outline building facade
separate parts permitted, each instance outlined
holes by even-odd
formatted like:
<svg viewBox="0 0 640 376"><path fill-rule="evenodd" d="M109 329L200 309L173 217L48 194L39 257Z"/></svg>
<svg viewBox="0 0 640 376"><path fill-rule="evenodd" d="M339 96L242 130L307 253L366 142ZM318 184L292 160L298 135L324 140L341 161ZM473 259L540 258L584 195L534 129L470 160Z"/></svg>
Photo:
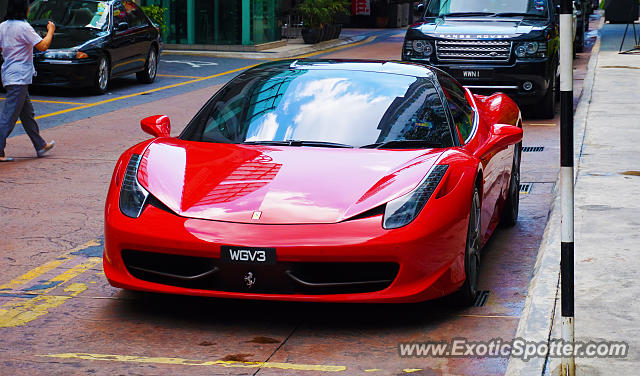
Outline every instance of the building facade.
<svg viewBox="0 0 640 376"><path fill-rule="evenodd" d="M141 5L157 5L166 9L165 16L166 23L168 28L164 34L165 42L169 44L190 45L236 45L251 46L280 40L280 14L281 0L142 0Z"/></svg>

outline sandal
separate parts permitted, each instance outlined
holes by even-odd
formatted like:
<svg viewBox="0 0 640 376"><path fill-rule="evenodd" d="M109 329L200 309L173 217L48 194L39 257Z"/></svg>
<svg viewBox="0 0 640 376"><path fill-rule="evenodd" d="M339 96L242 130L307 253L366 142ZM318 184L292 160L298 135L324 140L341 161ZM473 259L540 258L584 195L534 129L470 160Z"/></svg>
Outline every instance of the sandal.
<svg viewBox="0 0 640 376"><path fill-rule="evenodd" d="M4 156L2 157L0 157L0 162L13 162L14 160L13 158Z"/></svg>

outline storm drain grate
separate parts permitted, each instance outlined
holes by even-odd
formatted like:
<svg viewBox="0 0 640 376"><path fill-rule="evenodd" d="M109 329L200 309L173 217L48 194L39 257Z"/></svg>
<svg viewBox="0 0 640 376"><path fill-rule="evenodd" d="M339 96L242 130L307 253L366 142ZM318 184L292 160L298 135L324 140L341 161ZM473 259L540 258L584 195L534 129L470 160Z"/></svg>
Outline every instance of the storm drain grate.
<svg viewBox="0 0 640 376"><path fill-rule="evenodd" d="M522 148L522 152L541 152L545 149L544 148L543 146L527 146L529 147L524 147Z"/></svg>
<svg viewBox="0 0 640 376"><path fill-rule="evenodd" d="M489 290L481 290L480 292L479 290L473 305L475 307L481 307L485 305L489 296L490 292Z"/></svg>
<svg viewBox="0 0 640 376"><path fill-rule="evenodd" d="M524 183L520 185L520 193L529 194L531 191L533 183Z"/></svg>

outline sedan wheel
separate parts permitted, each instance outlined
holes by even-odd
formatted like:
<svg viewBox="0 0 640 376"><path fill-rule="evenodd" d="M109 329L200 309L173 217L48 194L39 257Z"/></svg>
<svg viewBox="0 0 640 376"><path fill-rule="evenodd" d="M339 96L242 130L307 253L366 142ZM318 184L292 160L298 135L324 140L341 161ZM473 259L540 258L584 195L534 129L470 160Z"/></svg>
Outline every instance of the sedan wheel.
<svg viewBox="0 0 640 376"><path fill-rule="evenodd" d="M143 83L152 83L155 79L157 72L158 62L156 49L152 47L149 51L147 59L144 70L136 73L137 80Z"/></svg>
<svg viewBox="0 0 640 376"><path fill-rule="evenodd" d="M456 303L462 306L469 306L474 303L478 292L477 287L480 265L480 245L481 223L480 208L481 210L479 195L477 187L474 190L471 206L468 230L466 243L465 256L465 274L466 278L463 285L456 295Z"/></svg>
<svg viewBox="0 0 640 376"><path fill-rule="evenodd" d="M95 89L98 94L102 94L106 92L108 88L109 84L110 75L108 62L106 58L102 57L99 62L94 85Z"/></svg>

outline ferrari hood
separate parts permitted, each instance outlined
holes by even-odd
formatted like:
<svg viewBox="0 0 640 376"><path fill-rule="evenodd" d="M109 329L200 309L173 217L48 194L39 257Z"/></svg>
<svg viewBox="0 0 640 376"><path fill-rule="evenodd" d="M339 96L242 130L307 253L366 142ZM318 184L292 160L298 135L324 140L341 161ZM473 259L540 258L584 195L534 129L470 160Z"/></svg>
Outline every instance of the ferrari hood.
<svg viewBox="0 0 640 376"><path fill-rule="evenodd" d="M173 211L184 217L244 223L283 224L336 223L374 208L415 188L444 149L408 150L387 150L293 147L202 143L170 139L158 139L145 150L138 173L138 180L148 191Z"/></svg>

